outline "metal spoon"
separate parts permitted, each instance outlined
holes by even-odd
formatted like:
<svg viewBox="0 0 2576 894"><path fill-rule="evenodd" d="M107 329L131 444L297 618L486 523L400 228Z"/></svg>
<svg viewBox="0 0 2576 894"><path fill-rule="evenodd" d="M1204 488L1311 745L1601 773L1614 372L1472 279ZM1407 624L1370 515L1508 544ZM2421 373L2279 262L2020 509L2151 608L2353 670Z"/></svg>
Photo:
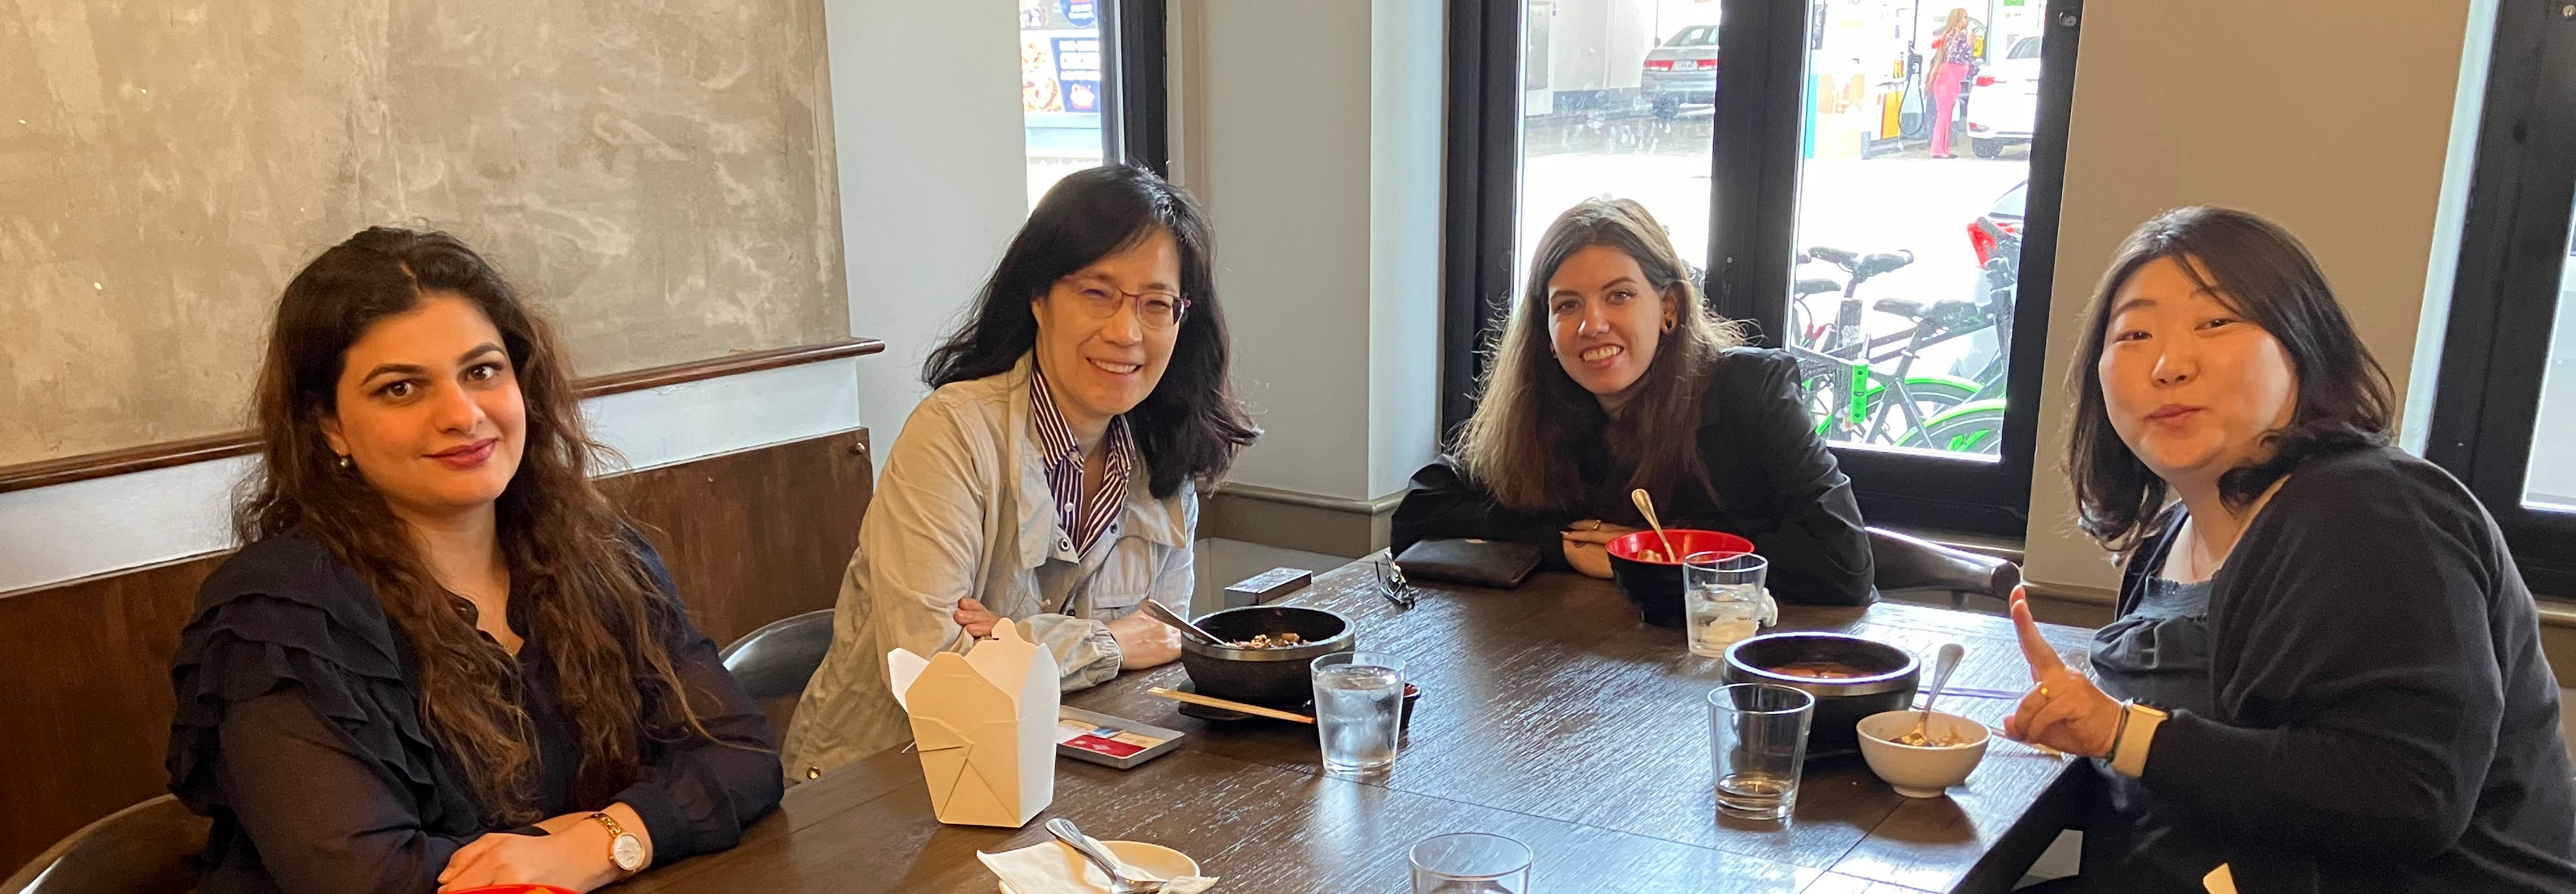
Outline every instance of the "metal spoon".
<svg viewBox="0 0 2576 894"><path fill-rule="evenodd" d="M1676 564L1683 564L1684 558L1674 548L1659 521L1653 506L1651 498L1643 488L1632 490L1632 501L1637 507L1658 535L1668 557Z"/></svg>
<svg viewBox="0 0 2576 894"><path fill-rule="evenodd" d="M1936 655L1933 685L1926 697L1916 727L1905 738L1911 741L1928 741L1928 721L1932 706L1952 673L1962 661L1965 647L1957 642L1942 645Z"/></svg>
<svg viewBox="0 0 2576 894"><path fill-rule="evenodd" d="M1116 858L1081 832L1070 820L1055 817L1044 825L1050 833L1070 846L1109 876L1111 894L1157 894L1165 886L1166 882L1154 880L1131 880L1122 875Z"/></svg>
<svg viewBox="0 0 2576 894"><path fill-rule="evenodd" d="M1231 645L1214 636L1155 600L1148 598L1139 604L1143 611L1154 619L1179 630L1186 636L1206 646L1225 648Z"/></svg>

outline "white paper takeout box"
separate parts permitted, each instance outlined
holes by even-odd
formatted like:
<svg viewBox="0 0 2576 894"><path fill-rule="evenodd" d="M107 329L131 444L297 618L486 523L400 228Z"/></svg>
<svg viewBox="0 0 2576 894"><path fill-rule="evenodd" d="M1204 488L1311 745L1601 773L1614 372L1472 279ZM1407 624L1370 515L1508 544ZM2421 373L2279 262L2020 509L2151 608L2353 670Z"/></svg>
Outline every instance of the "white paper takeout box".
<svg viewBox="0 0 2576 894"><path fill-rule="evenodd" d="M887 653L890 689L908 714L937 819L944 824L1021 827L1051 803L1056 755L1054 737L1061 699L1059 673L1051 654L1025 640L1010 619L998 620L989 639L974 643L968 655L941 651L927 660L902 648Z"/></svg>

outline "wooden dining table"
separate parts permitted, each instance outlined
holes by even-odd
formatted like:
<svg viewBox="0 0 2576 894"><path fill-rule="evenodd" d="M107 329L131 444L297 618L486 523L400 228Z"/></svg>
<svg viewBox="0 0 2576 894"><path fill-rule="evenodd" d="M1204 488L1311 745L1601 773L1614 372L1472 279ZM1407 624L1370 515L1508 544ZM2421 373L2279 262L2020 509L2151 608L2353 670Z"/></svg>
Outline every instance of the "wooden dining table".
<svg viewBox="0 0 2576 894"><path fill-rule="evenodd" d="M1279 602L1335 610L1356 622L1360 649L1397 654L1422 692L1391 772L1364 779L1326 775L1313 726L1281 721L1210 722L1183 715L1148 688L1180 686L1187 678L1180 664L1124 674L1107 685L1065 695L1064 704L1186 732L1178 749L1127 770L1060 758L1052 805L1022 829L952 826L936 821L917 755L893 749L790 788L778 812L748 829L738 847L649 871L619 887L632 892L807 894L996 891L996 878L975 857L1047 842L1046 818L1069 817L1094 838L1155 842L1193 856L1222 892L1408 892L1408 850L1423 837L1462 830L1505 834L1533 849L1532 892L1805 892L1843 894L2008 890L2058 834L2092 771L2082 762L1995 737L1973 776L1940 798L1897 795L1854 755L1809 761L1790 820L1757 823L1715 812L1705 693L1722 682L1722 661L1690 655L1678 630L1646 626L1609 581L1542 573L1509 591L1416 582L1417 604L1401 609L1385 596L1374 561L1346 564ZM1865 608L1782 605L1778 630L1834 631L1899 645L1925 661L1946 641L1968 648L1952 686L2018 692L2030 683L2011 623L2003 617L1885 600ZM1996 697L1944 697L1940 707L1999 727L2014 702ZM2042 624L2051 646L2080 668L2090 631Z"/></svg>

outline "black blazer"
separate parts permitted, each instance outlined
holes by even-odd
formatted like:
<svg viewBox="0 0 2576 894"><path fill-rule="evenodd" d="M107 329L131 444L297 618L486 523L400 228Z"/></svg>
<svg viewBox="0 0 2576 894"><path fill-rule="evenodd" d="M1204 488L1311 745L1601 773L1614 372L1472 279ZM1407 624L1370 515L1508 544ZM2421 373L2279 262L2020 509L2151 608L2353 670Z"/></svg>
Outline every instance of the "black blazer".
<svg viewBox="0 0 2576 894"><path fill-rule="evenodd" d="M299 531L254 542L228 560L202 585L196 617L184 631L172 672L177 704L167 761L172 791L193 811L213 818L200 891L428 894L455 850L485 833L544 834L529 827L497 829L420 714L418 659L357 572ZM770 724L718 660L715 645L687 621L667 572L649 544L629 534L664 597L657 622L700 722L721 741L669 731L646 734L638 777L620 791L582 796L577 785L579 738L557 697L557 674L544 642L531 636L519 653L521 706L528 713L536 752L527 790L546 815L597 810L620 800L633 807L652 837L656 865L735 845L745 827L776 805L784 789ZM526 599L513 599L510 622L526 633Z"/></svg>
<svg viewBox="0 0 2576 894"><path fill-rule="evenodd" d="M1798 361L1783 351L1742 347L1726 350L1707 374L1695 444L1717 494L1714 502L1692 482L1676 487L1677 493L1653 495L1665 526L1719 530L1746 536L1771 564L1768 583L1780 599L1811 604L1856 605L1875 601L1872 553L1850 484L1818 433L1799 391ZM1419 471L1393 519L1392 548L1398 553L1419 540L1470 537L1524 542L1540 548L1545 568L1567 569L1559 532L1570 522L1590 517L1641 528L1645 523L1628 498L1625 472L1614 473L1605 437L1589 440L1579 466L1595 497L1586 506L1522 514L1500 506L1486 489L1467 478L1455 460L1446 456Z"/></svg>

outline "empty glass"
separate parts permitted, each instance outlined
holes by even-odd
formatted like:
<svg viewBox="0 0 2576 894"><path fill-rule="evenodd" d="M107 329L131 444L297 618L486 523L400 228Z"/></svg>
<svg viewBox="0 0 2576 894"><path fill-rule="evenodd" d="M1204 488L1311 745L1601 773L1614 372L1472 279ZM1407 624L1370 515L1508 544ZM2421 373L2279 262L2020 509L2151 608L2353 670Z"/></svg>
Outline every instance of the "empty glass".
<svg viewBox="0 0 2576 894"><path fill-rule="evenodd" d="M1402 716L1404 661L1394 655L1349 651L1315 658L1310 671L1315 703L1315 716L1325 770L1332 773L1372 773L1390 768L1395 759Z"/></svg>
<svg viewBox="0 0 2576 894"><path fill-rule="evenodd" d="M1708 700L1716 803L1719 813L1744 819L1771 820L1784 819L1793 811L1815 699L1804 691L1785 686L1755 683L1720 686L1709 693Z"/></svg>
<svg viewBox="0 0 2576 894"><path fill-rule="evenodd" d="M1422 840L1411 849L1412 887L1413 894L1527 894L1532 853L1528 847L1513 839L1495 834L1467 832L1438 835Z"/></svg>
<svg viewBox="0 0 2576 894"><path fill-rule="evenodd" d="M1723 657L1732 643L1753 636L1758 630L1768 561L1756 554L1727 552L1698 552L1685 557L1683 571L1687 642L1691 654L1707 657Z"/></svg>

